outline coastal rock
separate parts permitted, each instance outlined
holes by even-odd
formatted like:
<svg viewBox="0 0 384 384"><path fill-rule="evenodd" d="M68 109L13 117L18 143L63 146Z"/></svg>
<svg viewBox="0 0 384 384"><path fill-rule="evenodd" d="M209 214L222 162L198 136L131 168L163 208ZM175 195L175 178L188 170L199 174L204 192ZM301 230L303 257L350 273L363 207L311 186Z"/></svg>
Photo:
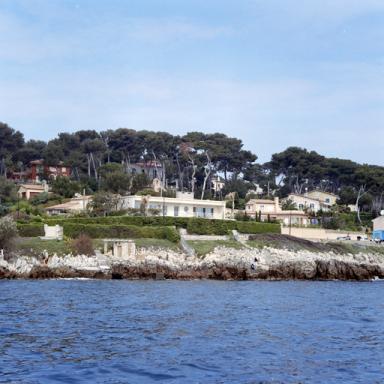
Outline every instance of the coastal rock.
<svg viewBox="0 0 384 384"><path fill-rule="evenodd" d="M308 251L291 251L284 249L265 248L261 249L237 249L218 247L201 259L195 256L189 256L177 251L158 249L138 249L137 258L125 260L114 257L99 256L69 255L61 257L54 255L41 260L33 257L21 257L8 261L0 260L0 278L67 278L132 279L196 279L241 280L255 279L284 280L292 279L299 280L369 280L377 277L384 278L384 255L369 253L349 254L341 255L331 251L324 253Z"/></svg>

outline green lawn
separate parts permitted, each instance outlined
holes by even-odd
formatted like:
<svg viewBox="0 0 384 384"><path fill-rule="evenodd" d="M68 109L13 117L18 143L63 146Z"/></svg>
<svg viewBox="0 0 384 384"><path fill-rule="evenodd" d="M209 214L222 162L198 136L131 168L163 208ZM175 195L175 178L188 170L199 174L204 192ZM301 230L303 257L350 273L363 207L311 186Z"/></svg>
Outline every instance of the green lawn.
<svg viewBox="0 0 384 384"><path fill-rule="evenodd" d="M143 238L136 238L138 239L133 239L136 245L136 247L141 248L155 248L170 249L175 251L179 250L179 248L177 244L165 239ZM103 243L102 239L94 239L93 241L95 249L98 249L103 252Z"/></svg>
<svg viewBox="0 0 384 384"><path fill-rule="evenodd" d="M16 250L23 255L27 256L32 255L40 255L46 250L50 256L55 253L59 255L64 255L70 253L70 245L67 241L47 240L42 240L37 237L33 238L18 238L16 241Z"/></svg>
<svg viewBox="0 0 384 384"><path fill-rule="evenodd" d="M209 253L213 251L216 247L222 247L238 249L243 249L244 247L242 244L233 240L220 240L216 241L210 240L206 240L208 241L188 241L188 243L195 251L198 257L199 256L204 256Z"/></svg>
<svg viewBox="0 0 384 384"><path fill-rule="evenodd" d="M55 253L58 255L62 255L69 254L71 251L70 242L65 240L61 241L53 240L42 240L38 237L28 238L21 238L21 237L16 240L16 250L21 254L27 256L37 256L42 255L44 251L47 251L49 255L53 255ZM165 239L138 238L140 239L134 239L137 247L142 248L155 248L170 249L175 251L179 250L178 245ZM103 241L100 239L94 239L93 242L94 248L103 252Z"/></svg>
<svg viewBox="0 0 384 384"><path fill-rule="evenodd" d="M142 238L141 238L134 239L134 240L136 244L136 247L143 248L150 248L150 247L154 248L158 248L175 250L175 251L179 250L178 244L177 244L165 239Z"/></svg>

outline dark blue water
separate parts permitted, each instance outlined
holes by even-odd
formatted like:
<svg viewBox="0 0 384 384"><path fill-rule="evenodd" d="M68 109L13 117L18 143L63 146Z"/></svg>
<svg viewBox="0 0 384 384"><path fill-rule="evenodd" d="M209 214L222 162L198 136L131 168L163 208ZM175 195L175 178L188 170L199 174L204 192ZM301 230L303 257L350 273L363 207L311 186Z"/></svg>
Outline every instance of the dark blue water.
<svg viewBox="0 0 384 384"><path fill-rule="evenodd" d="M306 282L226 282L204 281L181 282L175 281L0 281L0 383L245 383L384 383L384 283Z"/></svg>

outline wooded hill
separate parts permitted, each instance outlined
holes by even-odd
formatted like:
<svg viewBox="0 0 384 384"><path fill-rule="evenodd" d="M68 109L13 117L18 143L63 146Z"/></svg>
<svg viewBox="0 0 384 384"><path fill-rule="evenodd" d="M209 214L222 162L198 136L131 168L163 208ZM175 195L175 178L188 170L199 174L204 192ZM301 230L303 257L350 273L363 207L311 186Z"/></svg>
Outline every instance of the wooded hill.
<svg viewBox="0 0 384 384"><path fill-rule="evenodd" d="M273 154L270 162L262 164L256 162L258 156L245 148L241 140L229 137L222 133L207 134L200 132L191 132L182 136L175 136L165 132L139 131L123 128L98 132L91 130L68 133L61 133L54 139L47 142L36 140L25 141L23 134L13 129L6 124L0 122L0 176L5 177L13 171L21 171L27 168L30 161L42 158L48 164L57 164L61 161L72 168L72 179L93 191L110 186L114 192L125 193L124 189L128 184L132 189L134 184L126 182L130 176L127 171L130 164L142 161L157 161L165 170L164 181L168 185L176 185L181 190L194 191L196 196L223 198L224 194L235 191L241 199L256 183L264 190L264 194L276 194L283 197L292 192L299 193L316 188L338 194L342 204L354 204L360 190L362 209L377 212L383 208L384 176L384 167L357 163L350 160L327 158L315 152L296 147L291 147L280 153ZM210 180L216 175L220 175L227 181L222 196L212 196L210 189Z"/></svg>

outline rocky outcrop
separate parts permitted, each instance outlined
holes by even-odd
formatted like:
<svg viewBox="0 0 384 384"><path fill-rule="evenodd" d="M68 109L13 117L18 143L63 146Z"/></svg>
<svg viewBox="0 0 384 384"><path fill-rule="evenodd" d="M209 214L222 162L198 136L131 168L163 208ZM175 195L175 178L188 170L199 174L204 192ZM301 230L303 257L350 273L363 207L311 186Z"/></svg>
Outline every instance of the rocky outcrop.
<svg viewBox="0 0 384 384"><path fill-rule="evenodd" d="M339 254L331 252L323 253L308 251L291 251L266 247L262 249L232 249L217 247L214 251L203 258L190 257L180 252L161 249L138 249L137 258L126 260L100 255L90 257L81 255L77 256L69 255L62 257L55 256L39 260L33 257L19 257L10 261L0 260L0 278L29 278L33 279L64 278L130 279L205 279L238 280L264 279L273 280L369 280L375 278L384 278L384 255L377 253Z"/></svg>

